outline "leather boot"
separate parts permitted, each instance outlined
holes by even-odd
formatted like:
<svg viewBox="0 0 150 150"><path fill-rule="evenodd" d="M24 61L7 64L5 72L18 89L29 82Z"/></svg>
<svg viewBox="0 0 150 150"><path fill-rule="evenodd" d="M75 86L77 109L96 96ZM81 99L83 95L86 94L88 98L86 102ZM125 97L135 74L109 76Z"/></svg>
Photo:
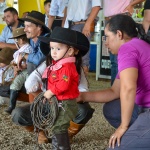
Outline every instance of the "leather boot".
<svg viewBox="0 0 150 150"><path fill-rule="evenodd" d="M24 128L29 132L34 132L34 126L25 126Z"/></svg>
<svg viewBox="0 0 150 150"><path fill-rule="evenodd" d="M10 102L9 106L5 111L6 113L11 114L11 113L16 106L17 96L18 98L18 92L19 94L18 90L10 90Z"/></svg>
<svg viewBox="0 0 150 150"><path fill-rule="evenodd" d="M48 139L46 136L44 131L40 130L38 134L38 144L42 144L51 142L51 139ZM34 126L25 126L25 129L29 132L34 132ZM38 132L37 130L36 132Z"/></svg>
<svg viewBox="0 0 150 150"><path fill-rule="evenodd" d="M70 125L68 129L68 133L70 141L71 144L72 142L73 136L74 136L86 125L82 124L76 124L75 122L71 121L70 120Z"/></svg>
<svg viewBox="0 0 150 150"><path fill-rule="evenodd" d="M52 137L52 150L71 150L69 139L68 133L66 132L67 133L54 134Z"/></svg>
<svg viewBox="0 0 150 150"><path fill-rule="evenodd" d="M49 141L47 137L46 136L44 131L40 130L38 134L38 144L50 143L49 142Z"/></svg>

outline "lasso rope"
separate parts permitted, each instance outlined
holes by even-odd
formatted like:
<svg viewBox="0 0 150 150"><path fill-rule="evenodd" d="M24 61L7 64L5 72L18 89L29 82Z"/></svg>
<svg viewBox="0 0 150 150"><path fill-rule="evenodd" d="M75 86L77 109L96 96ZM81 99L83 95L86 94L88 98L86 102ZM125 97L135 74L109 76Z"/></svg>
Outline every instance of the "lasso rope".
<svg viewBox="0 0 150 150"><path fill-rule="evenodd" d="M48 135L48 131L51 129L54 124L59 112L59 107L58 102L56 97L54 96L49 100L48 100L43 96L44 94L44 92L41 92L34 100L34 101L31 105L30 109L31 113L31 115L34 127L34 132L36 133L37 137L36 136L37 142L37 146L40 150L41 149L39 144L38 143L38 137L40 130L43 130L45 134L45 136L49 139ZM37 149L36 147L33 149Z"/></svg>
<svg viewBox="0 0 150 150"><path fill-rule="evenodd" d="M44 131L45 130L52 128L52 126L53 126L58 115L59 110L57 98L54 96L48 101L47 99L45 102L45 99L43 95L44 95L44 92L40 93L34 100L34 101L31 106L30 111L31 109L31 114L34 127L36 127L36 128Z"/></svg>

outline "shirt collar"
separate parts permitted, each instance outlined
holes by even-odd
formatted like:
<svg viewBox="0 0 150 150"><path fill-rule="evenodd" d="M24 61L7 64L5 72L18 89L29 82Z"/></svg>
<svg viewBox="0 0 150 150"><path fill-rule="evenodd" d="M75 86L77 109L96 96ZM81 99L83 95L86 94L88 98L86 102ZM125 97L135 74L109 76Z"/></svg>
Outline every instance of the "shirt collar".
<svg viewBox="0 0 150 150"><path fill-rule="evenodd" d="M70 57L62 59L61 60L57 62L55 61L52 62L56 64L50 66L46 68L42 76L42 78L47 78L48 76L48 74L49 70L54 71L58 70L63 67L61 66L66 63L70 63L73 62L73 64L76 60L75 57Z"/></svg>

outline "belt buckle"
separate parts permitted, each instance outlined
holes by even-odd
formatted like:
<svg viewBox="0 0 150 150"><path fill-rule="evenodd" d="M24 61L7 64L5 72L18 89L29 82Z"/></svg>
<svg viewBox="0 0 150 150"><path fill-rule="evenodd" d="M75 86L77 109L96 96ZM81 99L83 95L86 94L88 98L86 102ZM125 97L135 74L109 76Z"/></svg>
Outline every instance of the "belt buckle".
<svg viewBox="0 0 150 150"><path fill-rule="evenodd" d="M75 25L75 22L72 21L71 25Z"/></svg>

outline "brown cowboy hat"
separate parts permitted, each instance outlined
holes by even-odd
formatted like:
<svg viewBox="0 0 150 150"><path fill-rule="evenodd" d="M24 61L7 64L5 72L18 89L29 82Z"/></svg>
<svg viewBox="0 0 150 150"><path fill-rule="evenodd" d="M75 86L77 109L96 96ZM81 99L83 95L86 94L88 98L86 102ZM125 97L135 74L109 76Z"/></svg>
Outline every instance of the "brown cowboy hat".
<svg viewBox="0 0 150 150"><path fill-rule="evenodd" d="M9 65L10 63L13 59L13 55L15 51L12 49L8 47L4 47L6 48L2 48L2 50L0 52L0 63L5 63L3 64Z"/></svg>
<svg viewBox="0 0 150 150"><path fill-rule="evenodd" d="M49 28L45 25L45 15L40 12L34 10L30 12L29 12L27 16L24 18L17 19L24 22L25 21L27 21L35 24L40 25L42 26L45 32L45 33L49 33L50 32Z"/></svg>
<svg viewBox="0 0 150 150"><path fill-rule="evenodd" d="M80 32L72 30L65 28L59 27L55 27L52 32L50 36L49 37L45 37L41 36L38 37L40 41L45 42L43 43L56 42L66 44L70 46L72 46L76 48L80 51L81 55L83 56L89 51L89 47L90 45L89 41L85 35Z"/></svg>
<svg viewBox="0 0 150 150"><path fill-rule="evenodd" d="M21 36L26 35L25 31L24 33L24 28L20 27L22 28L19 28L15 29L12 33L13 37L12 37L8 39L12 39L17 38Z"/></svg>

